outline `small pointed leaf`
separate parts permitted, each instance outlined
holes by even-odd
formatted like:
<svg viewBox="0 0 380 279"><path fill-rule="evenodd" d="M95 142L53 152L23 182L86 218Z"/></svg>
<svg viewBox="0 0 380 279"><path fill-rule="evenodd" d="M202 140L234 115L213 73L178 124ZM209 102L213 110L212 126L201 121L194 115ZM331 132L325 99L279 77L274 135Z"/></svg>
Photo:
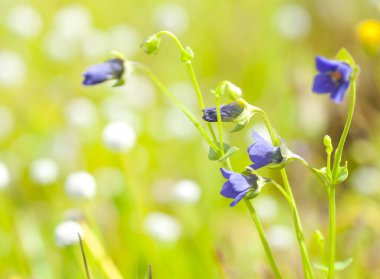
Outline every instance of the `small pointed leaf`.
<svg viewBox="0 0 380 279"><path fill-rule="evenodd" d="M346 269L353 261L353 258L351 257L343 261L335 262L334 266L335 270L339 270L338 271Z"/></svg>

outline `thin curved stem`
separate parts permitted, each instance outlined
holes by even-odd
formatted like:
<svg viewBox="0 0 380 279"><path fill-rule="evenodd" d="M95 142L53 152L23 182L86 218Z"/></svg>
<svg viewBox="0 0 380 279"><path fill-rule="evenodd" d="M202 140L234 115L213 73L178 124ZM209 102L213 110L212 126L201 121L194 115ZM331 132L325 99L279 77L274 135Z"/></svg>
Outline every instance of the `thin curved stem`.
<svg viewBox="0 0 380 279"><path fill-rule="evenodd" d="M285 190L288 194L291 205L293 212L293 219L295 227L297 239L299 246L301 254L304 272L304 277L307 278L313 279L314 277L312 266L309 258L304 238L304 235L298 211L294 197L287 177L286 171L283 167L280 171L284 186ZM262 117L269 133L274 146L276 146L280 144L279 138L275 134L273 128L269 119L266 114L263 110L258 110L258 112Z"/></svg>
<svg viewBox="0 0 380 279"><path fill-rule="evenodd" d="M83 240L86 244L89 250L92 254L94 258L100 266L107 278L112 279L123 279L123 277L109 256L108 256L100 242L97 238L92 232L86 223L81 223L82 227L84 231L84 236Z"/></svg>
<svg viewBox="0 0 380 279"><path fill-rule="evenodd" d="M219 148L209 136L200 123L191 112L184 107L179 101L155 75L146 67L142 64L134 62L132 65L137 69L139 69L143 71L156 85L160 90L168 96L171 100L189 119L197 129L201 135L214 151L218 154L220 154Z"/></svg>
<svg viewBox="0 0 380 279"><path fill-rule="evenodd" d="M282 277L280 273L276 264L270 248L267 240L265 236L263 228L259 220L256 212L253 206L249 200L245 199L245 204L249 211L253 221L254 222L261 241L266 254L270 264L275 276L277 279L281 279Z"/></svg>
<svg viewBox="0 0 380 279"><path fill-rule="evenodd" d="M187 60L185 63L195 90L199 105L201 110L205 109L205 106L203 100L202 94L193 68L191 60ZM180 49L181 53L186 52L186 50L178 39L172 32L164 30L157 33L157 36L167 35L169 37L173 40L179 49ZM207 121L207 126L214 141L216 141L216 136L214 131L210 123L208 122Z"/></svg>
<svg viewBox="0 0 380 279"><path fill-rule="evenodd" d="M290 197L286 191L276 182L272 180L270 180L270 183L276 187L276 189L280 191L282 195L286 198L290 205L292 205L292 201Z"/></svg>
<svg viewBox="0 0 380 279"><path fill-rule="evenodd" d="M281 169L280 171L284 185L284 187L288 194L290 198L291 202L291 206L293 210L293 218L296 231L297 241L298 241L301 253L302 260L304 268L304 274L305 278L314 278L312 266L309 258L305 242L304 235L298 211L292 191L289 183L285 169Z"/></svg>
<svg viewBox="0 0 380 279"><path fill-rule="evenodd" d="M333 181L336 181L340 164L344 146L352 121L354 111L356 96L356 83L355 78L352 82L350 93L350 103L349 110L346 122L337 148L334 155L334 160L332 174Z"/></svg>

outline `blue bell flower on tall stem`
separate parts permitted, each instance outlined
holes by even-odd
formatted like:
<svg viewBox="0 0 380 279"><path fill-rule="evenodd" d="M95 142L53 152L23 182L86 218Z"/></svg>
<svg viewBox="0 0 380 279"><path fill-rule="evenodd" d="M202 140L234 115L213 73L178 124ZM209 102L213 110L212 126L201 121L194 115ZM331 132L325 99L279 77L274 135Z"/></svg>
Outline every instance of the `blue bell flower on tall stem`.
<svg viewBox="0 0 380 279"><path fill-rule="evenodd" d="M255 170L268 165L279 164L284 161L284 157L281 152L281 146L274 147L271 143L269 143L262 137L258 133L254 131L253 133L253 137L255 141L247 150L250 158L253 163L250 167L251 167Z"/></svg>
<svg viewBox="0 0 380 279"><path fill-rule="evenodd" d="M221 167L221 172L224 178L228 179L224 184L220 193L225 197L234 199L234 201L230 203L231 208L237 204L237 203L245 197L252 198L258 195L262 187L266 184L268 180L251 173L248 171L242 173L238 173L222 168Z"/></svg>
<svg viewBox="0 0 380 279"><path fill-rule="evenodd" d="M95 85L101 83L105 81L114 79L118 80L117 85L119 84L122 79L123 74L125 70L124 65L124 60L120 58L113 58L102 63L94 65L89 67L85 73L83 74L84 78L83 85Z"/></svg>
<svg viewBox="0 0 380 279"><path fill-rule="evenodd" d="M350 79L353 71L351 67L347 63L335 60L330 60L320 56L316 56L316 67L319 72L315 77L312 90L316 93L320 94L323 93L331 93L330 97L334 102L338 103L342 103L346 91L350 84Z"/></svg>

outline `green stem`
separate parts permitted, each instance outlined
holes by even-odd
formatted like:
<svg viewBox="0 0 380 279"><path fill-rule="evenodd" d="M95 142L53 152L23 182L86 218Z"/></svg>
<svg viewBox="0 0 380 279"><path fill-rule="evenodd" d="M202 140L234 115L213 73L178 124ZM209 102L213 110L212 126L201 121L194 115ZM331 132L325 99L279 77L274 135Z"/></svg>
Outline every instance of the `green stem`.
<svg viewBox="0 0 380 279"><path fill-rule="evenodd" d="M335 185L331 185L329 188L328 192L329 200L329 249L329 256L328 277L329 279L333 279L334 278L335 266L335 250L336 228L336 215L335 194Z"/></svg>
<svg viewBox="0 0 380 279"><path fill-rule="evenodd" d="M350 103L349 110L347 118L344 129L341 136L339 143L334 155L334 160L332 174L332 178L335 182L339 175L339 172L338 172L340 164L344 146L352 121L354 111L356 96L356 82L353 78L350 93Z"/></svg>
<svg viewBox="0 0 380 279"><path fill-rule="evenodd" d="M261 241L266 254L273 271L276 278L278 279L282 278L282 277L278 269L273 256L267 240L265 236L263 228L259 220L256 212L254 208L249 200L245 199L245 204L247 207L249 211L253 221L254 222L258 232Z"/></svg>
<svg viewBox="0 0 380 279"><path fill-rule="evenodd" d="M335 192L335 186L339 177L341 159L345 142L350 128L353 116L355 104L356 96L356 84L355 77L353 77L351 86L350 95L350 101L349 110L346 122L337 148L334 154L334 160L332 174L332 182L329 186L328 190L329 202L329 239L330 237L329 246L329 265L328 278L333 279L335 271L335 256L336 222L336 215Z"/></svg>
<svg viewBox="0 0 380 279"><path fill-rule="evenodd" d="M270 183L276 187L276 189L280 191L282 195L286 198L290 205L292 205L292 201L289 196L287 192L276 182L274 180L270 180Z"/></svg>
<svg viewBox="0 0 380 279"><path fill-rule="evenodd" d="M197 129L201 135L214 151L218 154L220 154L218 147L214 142L209 136L200 123L191 112L184 107L179 101L155 75L146 67L142 64L134 62L133 64L132 64L134 68L142 70L156 85L159 89L165 93L174 104L185 114Z"/></svg>
<svg viewBox="0 0 380 279"><path fill-rule="evenodd" d="M224 150L223 135L223 131L221 115L220 100L219 96L215 96L215 100L217 116L218 131L219 137L219 142L220 150L222 157L224 154Z"/></svg>
<svg viewBox="0 0 380 279"><path fill-rule="evenodd" d="M327 159L326 170L328 175L331 176L331 152L328 152L327 155Z"/></svg>
<svg viewBox="0 0 380 279"><path fill-rule="evenodd" d="M288 194L291 205L293 212L293 219L295 227L297 239L299 246L301 254L303 266L304 273L304 277L307 278L313 279L314 277L312 266L308 254L304 238L304 235L298 211L294 197L287 177L286 171L283 167L280 171L284 186L285 189ZM269 119L264 111L258 109L258 113L263 117L264 121L273 143L273 145L277 146L281 143L278 138L275 134L273 128Z"/></svg>
<svg viewBox="0 0 380 279"><path fill-rule="evenodd" d="M194 71L191 60L189 60L185 62L193 84L197 97L199 105L201 110L205 109L205 106L203 100L202 94L198 83ZM157 33L157 36L167 35L169 37L173 40L179 49L180 49L181 53L186 52L186 50L176 36L172 33L164 30ZM207 126L214 141L216 142L216 136L212 127L210 123L208 122L207 121Z"/></svg>
<svg viewBox="0 0 380 279"><path fill-rule="evenodd" d="M84 232L84 236L83 241L87 245L88 249L103 271L107 278L112 279L124 279L120 272L115 265L104 249L102 245L90 228L86 223L81 223Z"/></svg>
<svg viewBox="0 0 380 279"><path fill-rule="evenodd" d="M286 192L288 193L291 202L291 206L293 210L293 219L295 227L297 239L300 248L301 254L304 270L304 277L307 278L314 278L312 266L309 258L305 242L304 235L298 211L294 197L287 177L286 171L285 169L281 169L280 171Z"/></svg>

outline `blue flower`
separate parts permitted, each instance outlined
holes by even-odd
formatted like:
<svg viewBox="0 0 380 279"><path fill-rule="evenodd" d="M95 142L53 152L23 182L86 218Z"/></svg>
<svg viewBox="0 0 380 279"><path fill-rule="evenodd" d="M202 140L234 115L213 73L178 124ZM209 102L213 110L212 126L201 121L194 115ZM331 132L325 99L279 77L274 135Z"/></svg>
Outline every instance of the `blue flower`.
<svg viewBox="0 0 380 279"><path fill-rule="evenodd" d="M114 58L106 61L100 64L97 64L89 67L85 73L83 74L84 78L83 85L93 85L101 83L108 80L115 79L120 80L124 72L124 63L123 59L118 58Z"/></svg>
<svg viewBox="0 0 380 279"><path fill-rule="evenodd" d="M272 164L280 164L284 159L281 153L281 147L275 147L269 143L256 132L253 132L253 137L255 141L247 150L249 155L250 159L253 163L250 167L256 170L262 167Z"/></svg>
<svg viewBox="0 0 380 279"><path fill-rule="evenodd" d="M231 122L233 121L243 112L244 108L241 104L237 102L236 102L231 103L226 105L223 105L220 107L221 119L222 122ZM206 108L202 111L204 115L202 117L205 121L212 122L217 122L217 112L215 107L209 107L211 108Z"/></svg>
<svg viewBox="0 0 380 279"><path fill-rule="evenodd" d="M350 84L350 79L352 72L351 67L346 63L339 61L334 60L330 60L320 56L316 56L316 67L319 72L320 73L315 76L312 90L316 93L331 93L330 97L334 102L338 103L342 102L346 91Z"/></svg>
<svg viewBox="0 0 380 279"><path fill-rule="evenodd" d="M234 201L230 203L230 206L233 207L248 194L253 194L247 197L252 197L260 191L263 185L262 180L265 180L262 178L260 178L254 174L248 173L244 174L238 173L222 168L221 167L221 172L224 178L229 179L224 184L220 193L225 197L234 199Z"/></svg>

